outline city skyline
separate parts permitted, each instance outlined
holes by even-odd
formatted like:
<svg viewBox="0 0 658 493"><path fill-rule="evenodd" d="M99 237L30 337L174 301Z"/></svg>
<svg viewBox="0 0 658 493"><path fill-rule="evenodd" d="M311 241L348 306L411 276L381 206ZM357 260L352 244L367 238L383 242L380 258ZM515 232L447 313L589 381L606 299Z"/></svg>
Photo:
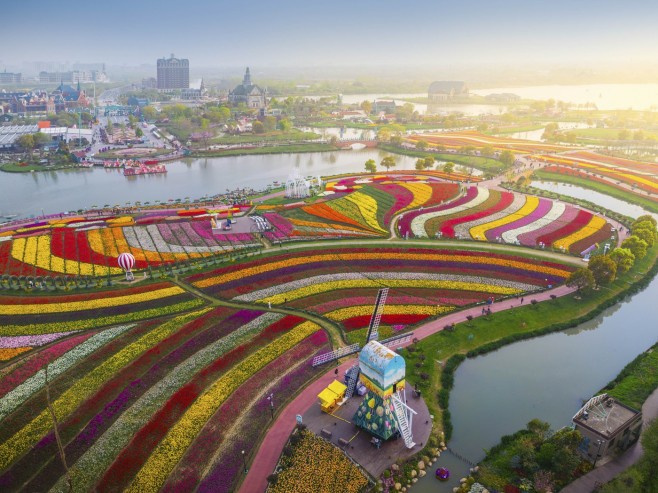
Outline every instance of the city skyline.
<svg viewBox="0 0 658 493"><path fill-rule="evenodd" d="M541 8L537 3L514 0L493 3L482 0L459 2L416 1L400 6L389 0L377 2L370 0L355 3L339 0L330 6L293 0L277 4L253 1L247 9L236 2L198 0L186 11L179 2L168 0L139 3L117 0L110 5L87 4L82 11L76 1L62 0L56 9L48 9L45 0L28 0L20 4L13 2L5 7L4 16L7 22L0 34L0 69L46 60L77 62L101 61L114 65L137 66L151 63L172 53L190 60L190 67L258 65L265 67L285 66L436 65L498 63L641 63L651 61L658 45L650 23L658 12L658 4L644 0L634 3L632 10L620 12L619 4L608 0L573 3L559 0ZM23 22L26 15L32 16L29 23ZM57 34L47 34L57 28Z"/></svg>

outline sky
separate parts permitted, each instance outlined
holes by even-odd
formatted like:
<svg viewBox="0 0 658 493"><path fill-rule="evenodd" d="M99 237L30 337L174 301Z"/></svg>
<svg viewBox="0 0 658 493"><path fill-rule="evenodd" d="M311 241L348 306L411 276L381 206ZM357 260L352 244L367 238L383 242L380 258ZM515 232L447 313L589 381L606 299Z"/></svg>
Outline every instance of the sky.
<svg viewBox="0 0 658 493"><path fill-rule="evenodd" d="M331 2L288 0L271 1L257 0L115 0L102 2L71 0L3 0L2 14L3 26L0 32L0 68L25 66L36 61L81 62L103 62L114 65L154 65L157 58L171 55L190 59L190 66L343 66L508 63L655 62L658 51L658 36L653 25L658 17L658 3L654 0L637 0L627 3L604 0L554 0L550 2L535 0L335 0Z"/></svg>

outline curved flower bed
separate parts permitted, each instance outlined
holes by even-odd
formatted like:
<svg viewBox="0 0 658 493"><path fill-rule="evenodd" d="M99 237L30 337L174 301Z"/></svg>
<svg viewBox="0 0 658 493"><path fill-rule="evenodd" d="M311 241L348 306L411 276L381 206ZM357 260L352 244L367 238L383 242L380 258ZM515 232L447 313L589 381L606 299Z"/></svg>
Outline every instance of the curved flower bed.
<svg viewBox="0 0 658 493"><path fill-rule="evenodd" d="M560 205L553 207L547 216L538 221L532 231L523 233L517 237L521 244L535 245L539 245L539 239L542 235L549 234L559 229L574 220L579 213L579 209L561 202Z"/></svg>
<svg viewBox="0 0 658 493"><path fill-rule="evenodd" d="M489 222L475 226L470 229L470 233L473 238L484 241L496 239L488 236L487 233L492 229L507 225L525 216L535 210L538 204L538 199L534 197L527 197L516 193L513 201L507 209L497 214L492 215Z"/></svg>
<svg viewBox="0 0 658 493"><path fill-rule="evenodd" d="M516 242L520 234L531 231L535 228L538 222L543 218L548 218L554 206L562 204L542 198L538 198L539 202L535 210L526 216L506 225L501 226L493 229L487 234L494 238L500 237L506 242L512 243Z"/></svg>
<svg viewBox="0 0 658 493"><path fill-rule="evenodd" d="M454 237L456 233L461 237L465 236L471 228L476 225L481 221L499 212L507 209L512 203L515 195L508 192L491 191L488 200L484 202L478 207L468 210L468 214L461 217L455 217L442 222L439 228L442 234L448 237Z"/></svg>

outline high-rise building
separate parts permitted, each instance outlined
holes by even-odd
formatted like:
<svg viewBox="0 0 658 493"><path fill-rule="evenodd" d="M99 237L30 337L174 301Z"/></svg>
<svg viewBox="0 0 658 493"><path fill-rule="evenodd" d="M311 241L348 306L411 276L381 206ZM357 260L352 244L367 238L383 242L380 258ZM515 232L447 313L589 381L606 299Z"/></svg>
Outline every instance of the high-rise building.
<svg viewBox="0 0 658 493"><path fill-rule="evenodd" d="M175 58L173 53L169 59L162 58L157 60L157 89L162 90L181 89L185 89L189 88L189 60Z"/></svg>

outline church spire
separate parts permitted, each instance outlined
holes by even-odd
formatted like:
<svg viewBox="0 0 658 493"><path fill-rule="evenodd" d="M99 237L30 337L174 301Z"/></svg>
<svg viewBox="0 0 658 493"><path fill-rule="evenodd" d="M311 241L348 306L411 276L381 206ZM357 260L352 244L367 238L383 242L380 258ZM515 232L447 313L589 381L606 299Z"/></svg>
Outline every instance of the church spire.
<svg viewBox="0 0 658 493"><path fill-rule="evenodd" d="M251 79L249 67L247 67L243 81L243 86L247 87L252 85L251 83Z"/></svg>

